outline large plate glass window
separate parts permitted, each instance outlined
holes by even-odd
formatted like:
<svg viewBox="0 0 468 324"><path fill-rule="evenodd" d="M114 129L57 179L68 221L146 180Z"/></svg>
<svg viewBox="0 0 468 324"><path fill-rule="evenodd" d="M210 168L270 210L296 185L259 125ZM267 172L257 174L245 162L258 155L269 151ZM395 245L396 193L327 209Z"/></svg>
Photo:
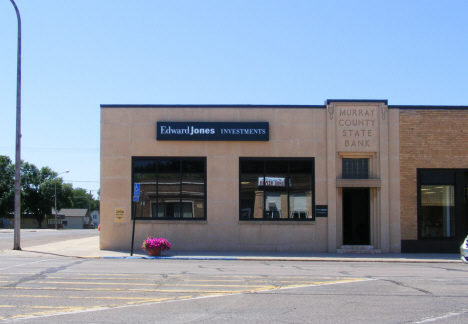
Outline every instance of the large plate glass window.
<svg viewBox="0 0 468 324"><path fill-rule="evenodd" d="M297 159L277 158L240 158L240 220L314 220L314 160L311 158Z"/></svg>
<svg viewBox="0 0 468 324"><path fill-rule="evenodd" d="M177 220L206 219L206 158L147 158L133 157L133 183L140 183L140 197L139 201L134 203L134 213L137 219L170 219Z"/></svg>
<svg viewBox="0 0 468 324"><path fill-rule="evenodd" d="M419 191L420 202L419 207L420 236L424 238L432 238L455 237L456 222L455 221L455 171L451 170L420 170L419 173L420 178Z"/></svg>

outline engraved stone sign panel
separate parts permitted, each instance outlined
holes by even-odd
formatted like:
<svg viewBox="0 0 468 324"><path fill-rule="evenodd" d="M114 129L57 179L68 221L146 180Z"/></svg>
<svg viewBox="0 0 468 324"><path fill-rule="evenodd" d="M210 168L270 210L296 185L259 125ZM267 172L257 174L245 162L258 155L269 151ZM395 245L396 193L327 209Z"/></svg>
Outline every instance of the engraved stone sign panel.
<svg viewBox="0 0 468 324"><path fill-rule="evenodd" d="M337 139L337 150L343 152L375 152L379 150L379 106L365 106L337 105L335 107Z"/></svg>

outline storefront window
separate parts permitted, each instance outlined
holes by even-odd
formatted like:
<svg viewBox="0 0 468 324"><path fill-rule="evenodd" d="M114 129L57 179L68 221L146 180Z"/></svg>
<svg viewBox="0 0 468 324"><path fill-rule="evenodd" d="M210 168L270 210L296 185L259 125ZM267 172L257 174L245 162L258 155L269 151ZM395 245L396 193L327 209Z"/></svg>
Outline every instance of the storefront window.
<svg viewBox="0 0 468 324"><path fill-rule="evenodd" d="M140 183L140 198L138 202L134 203L134 213L137 219L172 219L176 220L199 219L206 219L206 158L133 158L133 183Z"/></svg>
<svg viewBox="0 0 468 324"><path fill-rule="evenodd" d="M419 190L420 202L419 207L420 229L421 237L429 238L455 237L455 187L454 182L455 180L454 171L444 170L439 170L429 171L420 171L420 181Z"/></svg>
<svg viewBox="0 0 468 324"><path fill-rule="evenodd" d="M451 237L455 235L454 206L454 186L450 185L442 185L438 186L430 185L421 185L421 207L422 229L422 237Z"/></svg>
<svg viewBox="0 0 468 324"><path fill-rule="evenodd" d="M240 220L247 220L271 219L278 220L313 220L314 180L314 163L313 159L271 159L249 158L240 158Z"/></svg>

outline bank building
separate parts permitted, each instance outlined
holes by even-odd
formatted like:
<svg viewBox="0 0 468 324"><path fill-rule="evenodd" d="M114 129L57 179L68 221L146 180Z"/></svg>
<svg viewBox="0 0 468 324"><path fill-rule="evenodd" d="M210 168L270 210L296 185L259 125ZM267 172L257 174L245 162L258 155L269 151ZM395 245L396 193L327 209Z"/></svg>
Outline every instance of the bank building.
<svg viewBox="0 0 468 324"><path fill-rule="evenodd" d="M171 242L173 250L212 251L317 252L420 253L429 252L456 253L468 229L468 106L419 106L389 105L387 100L328 100L321 105L101 105L101 172L100 249L130 250L133 230L136 252L146 236L165 237Z"/></svg>

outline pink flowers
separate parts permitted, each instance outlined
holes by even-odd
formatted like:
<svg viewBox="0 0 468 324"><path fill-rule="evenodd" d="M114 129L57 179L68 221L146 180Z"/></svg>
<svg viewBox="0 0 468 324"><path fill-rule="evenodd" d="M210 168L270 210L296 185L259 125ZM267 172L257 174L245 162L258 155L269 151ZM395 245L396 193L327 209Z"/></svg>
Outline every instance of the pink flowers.
<svg viewBox="0 0 468 324"><path fill-rule="evenodd" d="M171 245L167 239L163 238L157 238L147 237L147 239L143 242L142 246L141 246L143 250L153 249L157 248L161 248L161 251L169 250L171 247Z"/></svg>

